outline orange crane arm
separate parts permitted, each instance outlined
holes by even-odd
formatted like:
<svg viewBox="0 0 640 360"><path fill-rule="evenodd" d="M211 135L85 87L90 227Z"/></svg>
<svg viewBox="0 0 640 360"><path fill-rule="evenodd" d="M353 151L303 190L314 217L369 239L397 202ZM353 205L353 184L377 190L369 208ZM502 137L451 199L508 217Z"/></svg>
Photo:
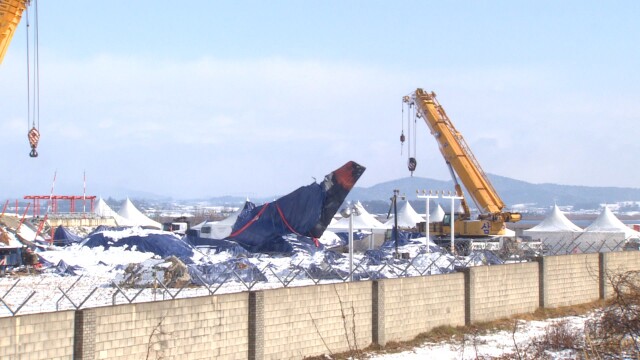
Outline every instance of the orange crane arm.
<svg viewBox="0 0 640 360"><path fill-rule="evenodd" d="M471 152L463 137L454 127L441 105L437 102L435 92L428 93L421 89L417 89L411 98L405 100L409 103L413 102L419 115L423 118L439 145L440 150L446 162L455 172L481 212L485 214L489 213L497 215L501 213L505 205L481 168L479 164ZM453 178L459 196L463 196L453 173ZM468 208L464 204L466 216L468 216Z"/></svg>
<svg viewBox="0 0 640 360"><path fill-rule="evenodd" d="M29 0L0 0L0 64L2 63L8 47L15 33L23 12L26 8L28 6Z"/></svg>

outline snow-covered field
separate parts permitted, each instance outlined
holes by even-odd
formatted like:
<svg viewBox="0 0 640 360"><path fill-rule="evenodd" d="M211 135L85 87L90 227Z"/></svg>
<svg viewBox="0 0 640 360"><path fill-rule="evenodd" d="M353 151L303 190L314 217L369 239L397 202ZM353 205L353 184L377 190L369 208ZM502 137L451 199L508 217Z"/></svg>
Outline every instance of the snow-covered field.
<svg viewBox="0 0 640 360"><path fill-rule="evenodd" d="M351 265L348 254L335 252L322 246L317 248L306 240L291 236L287 238L294 248L291 254L250 254L238 248L217 248L189 247L193 253L180 259L190 267L203 270L200 276L190 270L190 280L186 285L165 287L164 271L175 265L174 261L150 251L143 251L144 246L118 243L123 239L133 236L145 237L153 235L160 235L183 246L183 241L170 233L132 228L104 232L109 240L104 246L88 247L81 243L59 248L51 247L38 253L44 268L0 277L0 316L120 304L131 301L142 302L282 287L349 281L350 265L353 269L354 280L381 277L414 276L449 272L461 264L479 265L489 260L481 257L454 257L442 251L432 242L427 248L425 237L399 247L399 252L408 254L408 259L395 259L393 246L371 252L354 254ZM467 335L462 338L454 338L438 343L426 343L408 351L385 354L367 354L373 359L383 360L400 359L480 359L514 354L532 346L537 338L543 336L549 325L559 320L553 319L546 321L519 321L516 332L501 331L486 335ZM575 330L580 331L584 327L585 317L562 318ZM571 350L545 353L552 359L571 359L576 357Z"/></svg>
<svg viewBox="0 0 640 360"><path fill-rule="evenodd" d="M64 247L50 247L37 253L44 265L41 269L11 274L0 278L0 316L4 316L126 303L135 296L135 302L149 301L274 288L286 286L300 286L324 283L350 281L350 267L353 267L353 280L383 277L413 276L451 272L458 259L438 251L438 247L432 242L427 250L425 238L416 239L409 244L399 247L400 251L409 255L409 259L395 259L393 247L366 253L355 253L351 264L348 254L332 251L321 246L317 248L311 243L291 235L288 239L295 249L291 254L251 254L238 247L226 248L207 248L190 246L171 233L137 228L129 228L113 231L105 231L106 245L92 247L76 244ZM176 263L149 250L150 246L119 244L126 239L136 235L141 239L152 236L160 236L171 244L177 244L191 252L188 257L183 256L179 259L188 265L189 280L186 284L170 285L164 272Z"/></svg>
<svg viewBox="0 0 640 360"><path fill-rule="evenodd" d="M396 353L374 354L370 358L376 360L418 360L427 359L450 360L481 359L489 359L499 357L506 359L532 358L533 355L544 356L548 359L577 359L577 350L567 349L554 350L550 349L544 350L541 355L534 350L536 343L544 342L545 335L560 322L571 332L577 334L583 334L585 323L591 315L585 316L571 316L540 321L527 321L519 320L515 327L516 331L498 331L485 335L466 334L464 338L452 339L436 343L425 343L410 350Z"/></svg>

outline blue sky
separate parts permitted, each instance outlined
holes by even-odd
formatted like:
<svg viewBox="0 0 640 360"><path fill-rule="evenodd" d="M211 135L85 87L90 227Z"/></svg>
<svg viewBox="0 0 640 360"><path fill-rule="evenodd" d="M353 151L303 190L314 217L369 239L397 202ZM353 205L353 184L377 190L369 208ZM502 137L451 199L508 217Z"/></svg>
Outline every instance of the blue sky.
<svg viewBox="0 0 640 360"><path fill-rule="evenodd" d="M152 0L98 2L60 0L40 2L40 157L31 160L27 140L24 20L0 68L0 139L5 172L0 198L49 193L53 174L57 171L56 194L81 193L83 171L87 177L87 193L104 196L146 192L184 198L221 195L264 196L284 194L319 178L351 159L368 167L358 186L368 186L410 175L406 169L407 147L400 156L401 97L420 87L435 93L486 172L535 183L547 182L576 185L638 187L640 96L640 2L552 1L437 2L433 1L193 1L186 3ZM424 124L417 124L417 176L444 179L450 178L435 142Z"/></svg>

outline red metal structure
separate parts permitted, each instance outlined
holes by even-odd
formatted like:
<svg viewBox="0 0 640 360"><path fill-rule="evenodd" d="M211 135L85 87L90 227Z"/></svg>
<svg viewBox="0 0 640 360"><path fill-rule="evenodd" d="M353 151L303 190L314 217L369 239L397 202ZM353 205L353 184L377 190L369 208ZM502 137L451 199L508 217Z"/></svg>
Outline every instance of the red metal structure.
<svg viewBox="0 0 640 360"><path fill-rule="evenodd" d="M40 216L40 200L45 200L50 201L49 206L51 213L58 213L58 200L70 200L70 212L75 214L76 210L76 201L80 200L86 203L87 200L90 201L90 212L93 212L94 206L94 202L97 196L73 195L28 195L23 198L26 200L33 200L33 216Z"/></svg>

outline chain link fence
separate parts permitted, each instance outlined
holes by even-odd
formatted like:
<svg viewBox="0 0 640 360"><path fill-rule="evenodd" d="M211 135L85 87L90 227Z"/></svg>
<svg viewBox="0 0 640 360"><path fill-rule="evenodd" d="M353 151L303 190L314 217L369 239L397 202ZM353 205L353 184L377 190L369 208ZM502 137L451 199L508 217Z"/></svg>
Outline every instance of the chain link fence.
<svg viewBox="0 0 640 360"><path fill-rule="evenodd" d="M556 242L520 241L505 238L500 241L455 241L455 253L451 252L450 246L417 246L413 252L372 250L359 254L349 263L349 256L338 254L331 262L327 253L321 261L311 262L306 259L299 260L292 256L288 264L283 264L263 255L258 254L250 258L243 257L210 266L182 266L168 276L166 266L126 271L122 274L62 275L54 273L41 273L32 268L26 268L27 274L0 277L0 317L13 316L32 313L67 310L141 302L157 301L229 293L353 281L360 281L451 273L475 266L489 266L498 264L533 261L536 257L582 253L592 253L627 250L638 250L637 244L622 240L602 239L590 242L577 239Z"/></svg>

